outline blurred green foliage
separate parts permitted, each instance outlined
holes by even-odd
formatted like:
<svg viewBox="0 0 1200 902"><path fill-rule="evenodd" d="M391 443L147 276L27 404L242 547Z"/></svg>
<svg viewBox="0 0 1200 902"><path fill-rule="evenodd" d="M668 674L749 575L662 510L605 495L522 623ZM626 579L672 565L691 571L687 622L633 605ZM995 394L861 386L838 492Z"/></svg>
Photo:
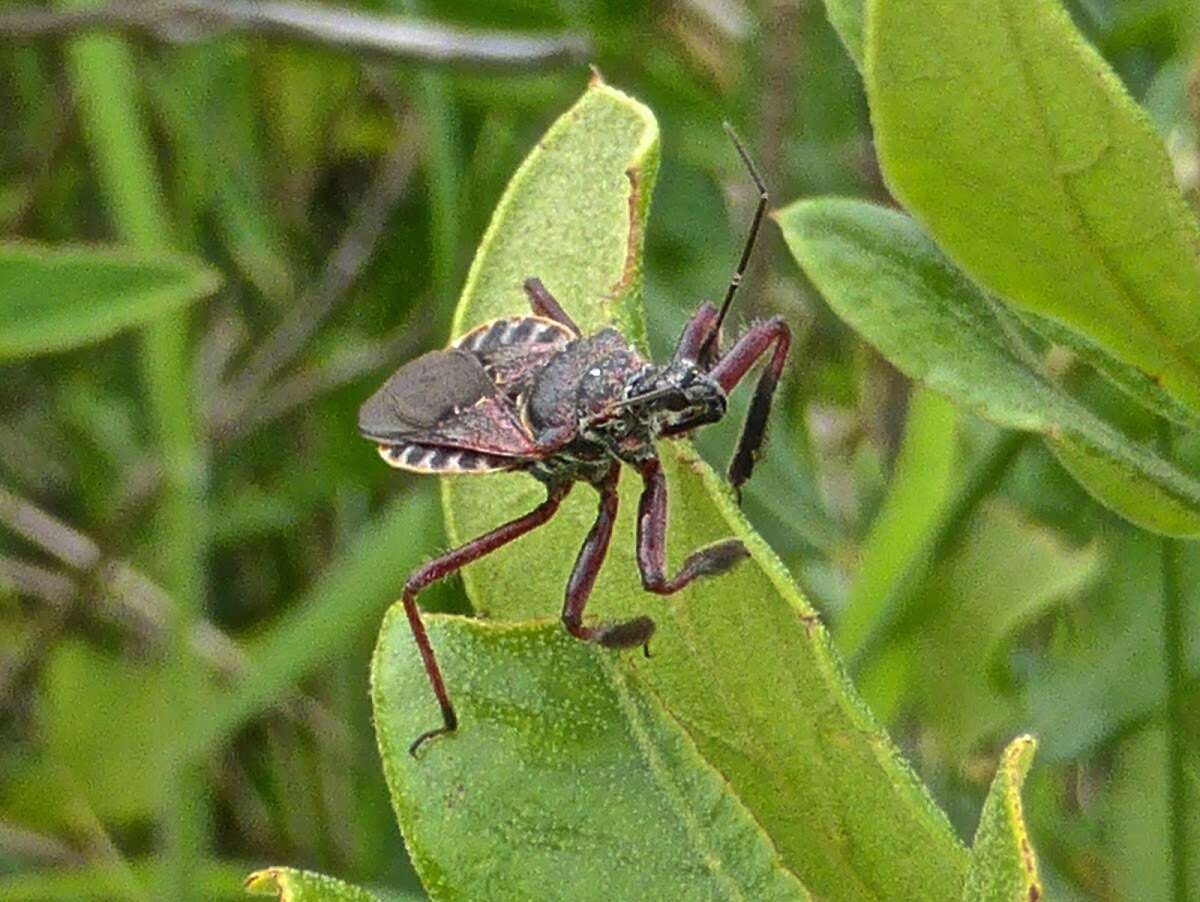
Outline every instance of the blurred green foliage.
<svg viewBox="0 0 1200 902"><path fill-rule="evenodd" d="M398 891L420 892L390 809L370 723L366 672L377 627L413 562L445 545L430 484L385 468L353 428L357 404L395 364L444 340L470 256L513 169L587 80L583 64L512 73L440 68L247 34L176 43L151 38L20 41L0 31L0 238L56 244L114 243L198 259L224 277L212 298L119 323L126 331L84 347L4 360L0 390L0 899L154 898L188 889L199 898L241 898L243 874L266 863L287 863ZM1189 665L1184 708L1168 711L1163 646L1163 544L1096 505L1040 443L1019 442L995 458L996 429L961 409L952 422L917 422L907 381L843 325L805 281L771 230L750 274L739 317L783 313L799 335L766 458L747 488L745 510L839 637L842 623L863 625L855 606L890 593L869 560L904 582L904 615L867 641L854 634L860 689L967 840L1008 737L1028 729L1041 745L1023 792L1042 883L1053 898L1169 898L1171 824L1185 824L1194 886L1200 885L1196 688L1200 554L1189 544L1175 550ZM575 31L592 42L591 62L653 109L662 127L662 163L645 241L649 344L661 355L694 305L724 289L754 197L719 125L730 118L752 145L777 202L826 193L884 201L858 72L816 2L377 2L359 9L423 15L464 28ZM1200 197L1198 14L1192 0L1075 0L1068 12L1155 120L1189 202ZM1152 441L1157 424L1089 371L1073 369L1071 389L1135 439ZM950 542L916 542L893 522L936 530L930 497L955 499L982 472ZM1185 794L1169 791L1167 728L1187 737ZM723 462L739 418L701 436L702 454ZM456 580L421 598L432 609L467 610ZM1185 464L1200 461L1200 442L1180 435L1172 450ZM830 7L848 29L862 4L839 0ZM928 457L928 493L902 486ZM931 552L919 568L898 565L916 550Z"/></svg>

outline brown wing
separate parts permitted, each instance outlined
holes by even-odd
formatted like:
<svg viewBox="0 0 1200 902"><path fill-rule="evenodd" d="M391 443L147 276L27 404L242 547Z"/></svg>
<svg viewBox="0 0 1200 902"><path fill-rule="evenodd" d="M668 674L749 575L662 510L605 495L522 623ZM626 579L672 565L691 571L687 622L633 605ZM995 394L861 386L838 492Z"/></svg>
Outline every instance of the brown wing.
<svg viewBox="0 0 1200 902"><path fill-rule="evenodd" d="M538 453L535 444L506 396L498 392L476 356L454 348L425 354L400 368L359 410L359 430L365 437L379 443L386 460L391 464L425 472L483 472L493 468L489 458L525 458ZM482 465L468 457L460 457L448 471L442 458L429 455L438 450L472 452L481 456ZM516 465L510 459L503 467Z"/></svg>

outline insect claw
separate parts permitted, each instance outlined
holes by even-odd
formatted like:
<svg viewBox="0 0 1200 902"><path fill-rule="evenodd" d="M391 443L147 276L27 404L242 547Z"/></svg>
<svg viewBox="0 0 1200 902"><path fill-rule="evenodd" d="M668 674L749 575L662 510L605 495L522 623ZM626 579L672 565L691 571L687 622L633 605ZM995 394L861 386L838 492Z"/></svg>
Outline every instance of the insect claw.
<svg viewBox="0 0 1200 902"><path fill-rule="evenodd" d="M416 760L418 750L424 743L439 736L455 732L455 727L444 726L439 728L427 731L418 736L408 747L408 753Z"/></svg>

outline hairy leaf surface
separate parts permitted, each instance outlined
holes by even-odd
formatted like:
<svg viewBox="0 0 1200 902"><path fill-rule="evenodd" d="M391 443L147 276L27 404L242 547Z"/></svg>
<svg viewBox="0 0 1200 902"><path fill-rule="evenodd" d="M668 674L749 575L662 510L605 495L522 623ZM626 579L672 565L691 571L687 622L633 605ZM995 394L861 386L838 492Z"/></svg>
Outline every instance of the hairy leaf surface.
<svg viewBox="0 0 1200 902"><path fill-rule="evenodd" d="M373 667L375 721L386 775L413 860L427 889L437 898L635 899L808 899L808 894L780 860L777 851L723 778L701 757L689 737L633 675L626 673L611 654L572 639L555 623L498 624L447 616L429 617L430 634L454 693L462 724L454 738L429 744L414 759L406 750L416 731L429 727L439 718L401 606L397 605L385 620Z"/></svg>
<svg viewBox="0 0 1200 902"><path fill-rule="evenodd" d="M1003 755L984 806L971 854L971 865L962 896L963 902L1037 902L1045 896L1038 875L1036 859L1030 844L1022 810L1020 790L1032 761L1037 742L1031 736L1021 736L1011 742Z"/></svg>

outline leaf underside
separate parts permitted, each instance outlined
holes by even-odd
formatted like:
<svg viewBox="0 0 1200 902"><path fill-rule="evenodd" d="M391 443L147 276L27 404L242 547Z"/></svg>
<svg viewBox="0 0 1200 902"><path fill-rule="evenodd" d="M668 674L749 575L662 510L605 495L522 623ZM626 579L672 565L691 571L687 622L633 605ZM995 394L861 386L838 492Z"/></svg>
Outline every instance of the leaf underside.
<svg viewBox="0 0 1200 902"><path fill-rule="evenodd" d="M1070 472L1100 501L1140 526L1170 535L1189 536L1200 534L1200 482L1157 454L1153 448L1132 440L1066 393L1014 346L987 296L946 259L918 225L901 213L859 201L826 199L799 202L777 214L791 251L837 314L904 372L999 425L1042 434Z"/></svg>

